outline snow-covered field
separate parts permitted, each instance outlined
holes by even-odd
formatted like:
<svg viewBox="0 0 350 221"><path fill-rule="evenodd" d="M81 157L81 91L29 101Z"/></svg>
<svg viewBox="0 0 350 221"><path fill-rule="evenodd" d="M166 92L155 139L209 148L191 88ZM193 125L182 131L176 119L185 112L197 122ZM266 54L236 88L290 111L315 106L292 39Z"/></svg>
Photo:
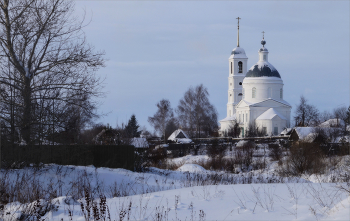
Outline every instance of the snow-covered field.
<svg viewBox="0 0 350 221"><path fill-rule="evenodd" d="M19 217L27 215L32 217L40 215L42 220L87 220L90 213L90 220L105 220L265 220L350 220L350 198L348 193L339 189L342 184L313 182L307 179L289 178L278 177L273 171L262 173L255 172L236 174L228 174L221 172L207 171L199 165L192 164L199 156L185 156L177 161L188 162L175 171L171 171L152 168L146 173L133 172L122 169L116 169L70 166L47 165L39 170L29 168L18 170L2 171L1 178L4 185L9 185L24 176L27 181L22 181L24 185L20 187L22 191L35 191L38 185L44 189L58 189L57 196L50 198L51 204L44 200L29 204L11 203L6 205L3 209L0 220L15 220ZM38 204L52 206L49 212L40 212ZM49 199L46 195L42 199ZM319 180L313 177L313 181ZM94 202L90 197L95 198ZM88 189L88 194L84 191Z"/></svg>

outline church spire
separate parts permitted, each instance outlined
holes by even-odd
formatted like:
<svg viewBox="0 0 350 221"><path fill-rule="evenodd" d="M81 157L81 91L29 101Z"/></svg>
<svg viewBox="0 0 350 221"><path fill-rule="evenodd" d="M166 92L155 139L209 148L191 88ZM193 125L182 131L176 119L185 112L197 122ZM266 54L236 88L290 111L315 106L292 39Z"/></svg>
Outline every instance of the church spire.
<svg viewBox="0 0 350 221"><path fill-rule="evenodd" d="M239 47L239 19L242 19L238 17L236 18L238 21L238 26L237 39L237 47Z"/></svg>

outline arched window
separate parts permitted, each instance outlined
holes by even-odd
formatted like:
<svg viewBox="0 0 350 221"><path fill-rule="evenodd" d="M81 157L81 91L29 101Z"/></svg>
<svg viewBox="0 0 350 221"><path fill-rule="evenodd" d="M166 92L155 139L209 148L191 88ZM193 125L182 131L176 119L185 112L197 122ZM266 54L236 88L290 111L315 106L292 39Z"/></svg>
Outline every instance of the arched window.
<svg viewBox="0 0 350 221"><path fill-rule="evenodd" d="M272 98L272 90L269 86L268 91L268 98Z"/></svg>
<svg viewBox="0 0 350 221"><path fill-rule="evenodd" d="M280 92L280 98L283 99L283 89L281 87Z"/></svg>
<svg viewBox="0 0 350 221"><path fill-rule="evenodd" d="M232 62L231 61L230 70L231 75L233 72Z"/></svg>
<svg viewBox="0 0 350 221"><path fill-rule="evenodd" d="M244 100L245 96L245 89L243 87L243 91L241 92L243 92L242 97Z"/></svg>
<svg viewBox="0 0 350 221"><path fill-rule="evenodd" d="M256 89L255 86L252 90L252 98L256 98Z"/></svg>
<svg viewBox="0 0 350 221"><path fill-rule="evenodd" d="M243 72L242 67L243 69L243 64L240 60L238 63L238 71L239 69L238 73L242 73Z"/></svg>

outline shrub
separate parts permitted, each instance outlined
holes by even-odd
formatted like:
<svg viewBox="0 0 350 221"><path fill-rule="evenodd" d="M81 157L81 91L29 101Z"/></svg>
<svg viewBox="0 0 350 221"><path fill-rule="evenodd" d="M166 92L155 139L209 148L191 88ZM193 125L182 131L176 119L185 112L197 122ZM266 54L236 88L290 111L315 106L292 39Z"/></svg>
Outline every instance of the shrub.
<svg viewBox="0 0 350 221"><path fill-rule="evenodd" d="M269 150L269 155L272 159L273 160L277 161L281 159L282 155L282 150L278 144L268 144Z"/></svg>
<svg viewBox="0 0 350 221"><path fill-rule="evenodd" d="M281 171L286 175L290 175L299 176L306 173L320 173L324 172L325 166L324 160L323 160L325 156L318 143L306 143L300 142L291 146L290 150L290 154L286 161L286 167Z"/></svg>
<svg viewBox="0 0 350 221"><path fill-rule="evenodd" d="M224 145L220 145L218 139L213 139L212 141L211 139L210 145L207 146L207 155L213 159L217 157L220 158L222 158L226 149L226 146Z"/></svg>

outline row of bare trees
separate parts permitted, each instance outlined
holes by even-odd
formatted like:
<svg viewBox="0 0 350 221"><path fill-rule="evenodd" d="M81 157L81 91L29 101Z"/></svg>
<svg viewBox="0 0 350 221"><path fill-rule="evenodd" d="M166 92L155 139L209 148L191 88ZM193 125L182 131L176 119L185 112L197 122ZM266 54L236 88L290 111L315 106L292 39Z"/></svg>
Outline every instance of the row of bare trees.
<svg viewBox="0 0 350 221"><path fill-rule="evenodd" d="M163 99L156 104L157 108L157 112L153 116L148 118L148 122L153 126L155 130L159 132L163 137L166 140L172 132L180 127L191 137L205 137L212 134L217 131L218 127L217 118L217 112L214 106L210 102L208 89L201 84L195 87L190 87L185 93L183 98L181 98L175 112L177 116L174 115L174 111L170 104L170 100Z"/></svg>
<svg viewBox="0 0 350 221"><path fill-rule="evenodd" d="M294 118L295 124L295 126L305 127L312 126L316 126L330 119L334 119L337 121L333 122L332 121L331 127L338 127L345 124L350 124L350 105L347 109L345 106L334 108L332 112L326 110L322 112L319 111L316 106L309 104L308 100L303 96L300 97L300 102L296 107Z"/></svg>
<svg viewBox="0 0 350 221"><path fill-rule="evenodd" d="M3 128L3 140L14 143L22 142L28 144L40 143L49 141L55 143L55 136L58 141L75 142L79 137L82 127L94 117L97 103L94 99L102 95L101 90L101 80L95 74L98 69L104 66L103 52L95 50L87 41L83 30L84 26L84 18L79 18L73 15L74 9L74 1L68 0L0 0L0 96L1 128Z"/></svg>

